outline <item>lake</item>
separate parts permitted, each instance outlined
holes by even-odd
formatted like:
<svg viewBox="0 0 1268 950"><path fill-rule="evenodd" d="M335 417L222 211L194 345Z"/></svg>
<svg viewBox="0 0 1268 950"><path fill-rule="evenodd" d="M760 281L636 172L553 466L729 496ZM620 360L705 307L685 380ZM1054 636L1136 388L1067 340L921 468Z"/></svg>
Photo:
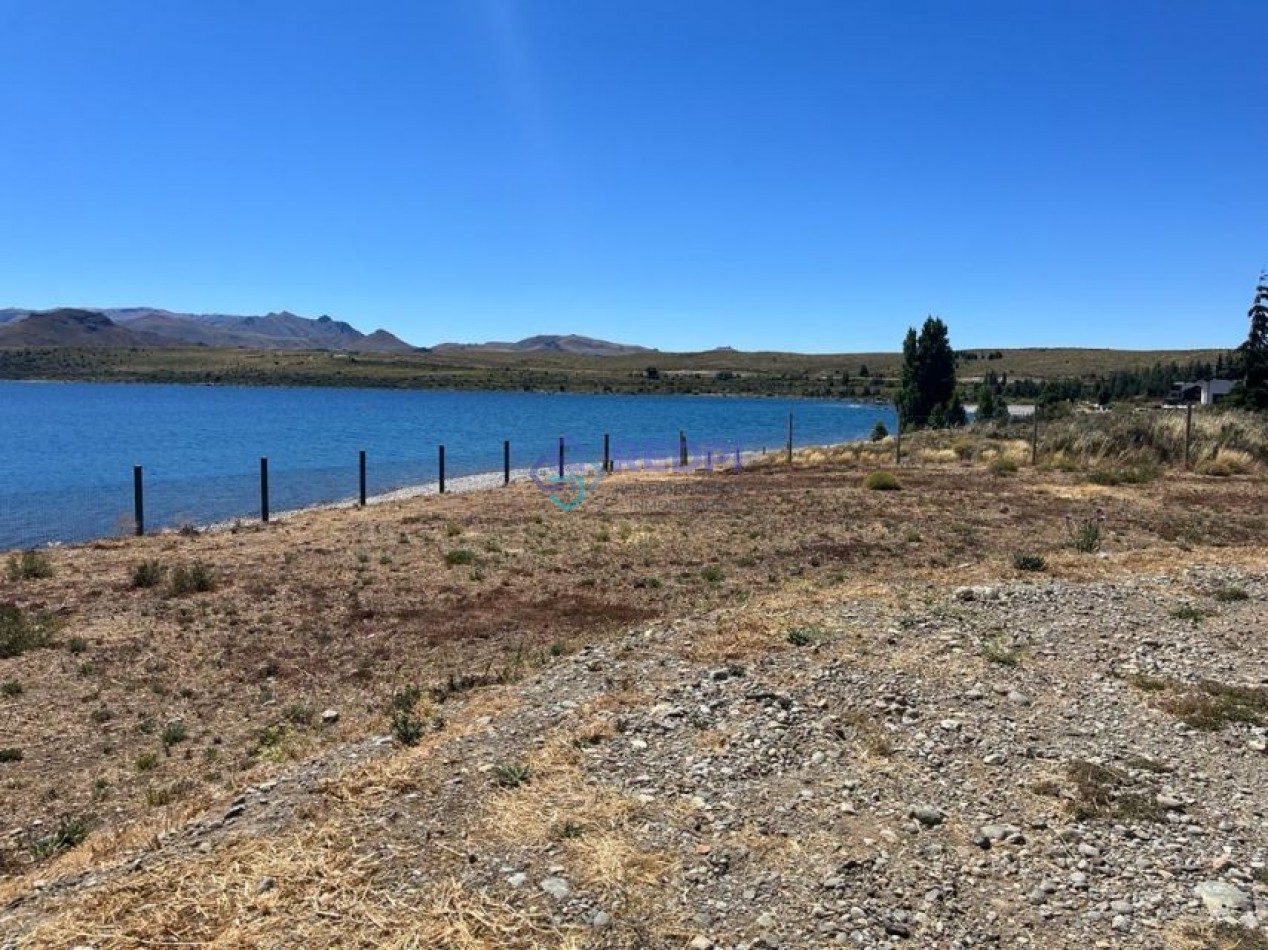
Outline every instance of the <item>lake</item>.
<svg viewBox="0 0 1268 950"><path fill-rule="evenodd" d="M660 458L675 454L679 429L686 432L689 446L776 450L785 443L789 412L795 415L794 440L797 446L864 438L878 419L894 430L893 407L823 400L359 389L221 387L0 381L0 550L115 535L131 531L133 465L144 466L146 530L259 517L259 458L269 457L271 509L276 512L355 498L358 491L358 451L366 450L368 491L375 495L437 480L437 445L445 443L447 477L502 471L502 440L512 441L512 466L525 469L540 460L557 458L559 437L567 439L569 462L601 459L605 431L617 447L660 447Z"/></svg>

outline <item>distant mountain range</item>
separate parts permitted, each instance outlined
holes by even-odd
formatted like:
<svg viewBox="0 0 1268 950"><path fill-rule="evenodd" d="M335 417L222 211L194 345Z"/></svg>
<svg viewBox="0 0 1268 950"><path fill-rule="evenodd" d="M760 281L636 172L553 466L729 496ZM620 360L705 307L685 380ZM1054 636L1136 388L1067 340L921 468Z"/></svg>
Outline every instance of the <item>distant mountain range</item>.
<svg viewBox="0 0 1268 950"><path fill-rule="evenodd" d="M347 323L324 316L308 319L285 311L258 316L176 313L161 309L140 307L136 308L96 309L64 308L40 312L16 308L0 310L0 346L143 347L209 346L263 350L320 350L386 352L409 352L415 348L383 329L365 335Z"/></svg>
<svg viewBox="0 0 1268 950"><path fill-rule="evenodd" d="M433 352L478 352L482 351L538 353L550 352L597 356L616 356L658 352L652 349L635 345L614 343L578 335L538 335L515 342L488 342L479 344L443 343L431 348Z"/></svg>

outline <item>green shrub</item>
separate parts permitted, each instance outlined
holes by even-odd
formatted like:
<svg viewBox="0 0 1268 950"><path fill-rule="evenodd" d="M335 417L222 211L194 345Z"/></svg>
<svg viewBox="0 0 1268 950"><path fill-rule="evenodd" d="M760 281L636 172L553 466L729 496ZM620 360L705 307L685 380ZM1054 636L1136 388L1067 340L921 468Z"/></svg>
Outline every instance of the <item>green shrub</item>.
<svg viewBox="0 0 1268 950"><path fill-rule="evenodd" d="M79 845L88 836L89 826L85 819L79 818L63 817L51 834L36 841L32 846L32 853L38 859L46 858Z"/></svg>
<svg viewBox="0 0 1268 950"><path fill-rule="evenodd" d="M138 771L144 772L153 770L158 765L159 759L158 754L154 752L146 752L138 756L135 762L135 766Z"/></svg>
<svg viewBox="0 0 1268 950"><path fill-rule="evenodd" d="M530 766L520 763L502 763L495 766L493 773L496 784L505 788L513 788L521 786L529 781L531 774Z"/></svg>
<svg viewBox="0 0 1268 950"><path fill-rule="evenodd" d="M444 560L447 566L469 565L474 564L476 560L476 556L473 551L466 549L456 549L445 553Z"/></svg>
<svg viewBox="0 0 1268 950"><path fill-rule="evenodd" d="M18 748L8 747L10 748L0 748L0 763L5 763L22 761L24 757L23 751Z"/></svg>
<svg viewBox="0 0 1268 950"><path fill-rule="evenodd" d="M65 642L68 652L74 655L79 655L85 652L88 646L87 641L82 637L78 636L74 636Z"/></svg>
<svg viewBox="0 0 1268 950"><path fill-rule="evenodd" d="M165 725L160 735L160 738L165 748L169 748L174 745L184 741L187 737L187 731L183 722L177 721L172 721Z"/></svg>
<svg viewBox="0 0 1268 950"><path fill-rule="evenodd" d="M798 628L789 631L786 635L786 641L790 644L797 647L801 647L809 645L813 642L813 634L810 630Z"/></svg>
<svg viewBox="0 0 1268 950"><path fill-rule="evenodd" d="M131 584L134 589L141 589L154 587L161 583L166 570L160 561L156 559L151 559L136 563L132 569Z"/></svg>
<svg viewBox="0 0 1268 950"><path fill-rule="evenodd" d="M194 593L201 593L214 590L215 584L214 579L209 567L201 562L195 562L190 565L180 565L172 571L169 589L172 596L181 596Z"/></svg>
<svg viewBox="0 0 1268 950"><path fill-rule="evenodd" d="M870 436L870 441L875 442L881 441L888 437L889 433L887 428L882 420L877 420L872 428Z"/></svg>
<svg viewBox="0 0 1268 950"><path fill-rule="evenodd" d="M992 459L987 467L992 474L999 476L1014 474L1018 471L1018 465L1015 460L1009 457L1000 455Z"/></svg>
<svg viewBox="0 0 1268 950"><path fill-rule="evenodd" d="M713 585L720 584L724 578L724 574L721 568L715 565L711 565L704 568L700 573L701 577L708 583Z"/></svg>
<svg viewBox="0 0 1268 950"><path fill-rule="evenodd" d="M33 550L11 553L7 563L7 575L10 581L51 578L54 574L54 569L51 562L46 554Z"/></svg>
<svg viewBox="0 0 1268 950"><path fill-rule="evenodd" d="M1141 463L1136 465L1126 466L1099 466L1088 473L1088 480L1098 485L1111 486L1126 484L1145 484L1155 480L1161 475L1161 468L1155 463Z"/></svg>
<svg viewBox="0 0 1268 950"><path fill-rule="evenodd" d="M895 475L887 471L876 471L868 474L863 480L863 488L870 490L885 491L901 489L901 484Z"/></svg>
<svg viewBox="0 0 1268 950"><path fill-rule="evenodd" d="M1219 602L1227 603L1245 601L1249 599L1249 594L1243 588L1234 586L1218 588L1212 593L1212 597Z"/></svg>
<svg viewBox="0 0 1268 950"><path fill-rule="evenodd" d="M1013 555L1013 565L1016 570L1022 571L1039 572L1045 570L1046 566L1046 562L1045 558L1039 555L1024 553L1017 553Z"/></svg>
<svg viewBox="0 0 1268 950"><path fill-rule="evenodd" d="M7 680L0 684L0 695L11 698L19 696L23 694L25 690L23 684L16 680Z"/></svg>
<svg viewBox="0 0 1268 950"><path fill-rule="evenodd" d="M1098 511L1095 515L1077 520L1067 517L1067 531L1071 547L1083 553L1094 553L1100 550L1102 539L1102 531L1103 515Z"/></svg>
<svg viewBox="0 0 1268 950"><path fill-rule="evenodd" d="M0 658L7 658L19 656L29 650L47 645L51 631L51 624L45 616L30 617L14 604L0 603Z"/></svg>

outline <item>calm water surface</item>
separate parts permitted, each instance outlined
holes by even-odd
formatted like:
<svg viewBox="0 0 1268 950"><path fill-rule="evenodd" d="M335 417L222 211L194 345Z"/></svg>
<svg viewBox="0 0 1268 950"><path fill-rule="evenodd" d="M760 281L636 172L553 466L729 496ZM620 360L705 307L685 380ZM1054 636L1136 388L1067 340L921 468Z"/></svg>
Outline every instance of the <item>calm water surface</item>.
<svg viewBox="0 0 1268 950"><path fill-rule="evenodd" d="M795 444L825 443L864 437L879 418L893 430L893 408L836 401L732 397L646 396L306 388L274 388L11 382L0 383L0 549L117 534L131 527L133 465L144 466L147 528L255 517L259 509L259 458L269 457L271 506L274 512L355 497L358 489L358 451L365 449L371 495L437 479L437 445L445 443L447 477L502 470L502 440L512 441L512 465L521 468L555 455L560 435L568 439L569 461L601 458L604 431L619 445L659 446L666 457L673 452L681 428L691 444L713 444L750 450L782 446L790 411L795 414Z"/></svg>

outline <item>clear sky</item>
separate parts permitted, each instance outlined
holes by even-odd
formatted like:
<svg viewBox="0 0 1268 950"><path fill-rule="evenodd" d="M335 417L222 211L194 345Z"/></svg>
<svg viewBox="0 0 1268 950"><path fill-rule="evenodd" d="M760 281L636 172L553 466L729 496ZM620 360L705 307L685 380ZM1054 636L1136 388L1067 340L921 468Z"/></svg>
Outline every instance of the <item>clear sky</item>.
<svg viewBox="0 0 1268 950"><path fill-rule="evenodd" d="M957 347L1064 345L1129 347L1234 346L1244 339L1255 278L1268 259L1268 2L1192 0L398 0L0 0L0 306L148 305L195 312L331 314L366 330L384 326L418 345L572 332L669 349L895 350L907 325L941 314Z"/></svg>

